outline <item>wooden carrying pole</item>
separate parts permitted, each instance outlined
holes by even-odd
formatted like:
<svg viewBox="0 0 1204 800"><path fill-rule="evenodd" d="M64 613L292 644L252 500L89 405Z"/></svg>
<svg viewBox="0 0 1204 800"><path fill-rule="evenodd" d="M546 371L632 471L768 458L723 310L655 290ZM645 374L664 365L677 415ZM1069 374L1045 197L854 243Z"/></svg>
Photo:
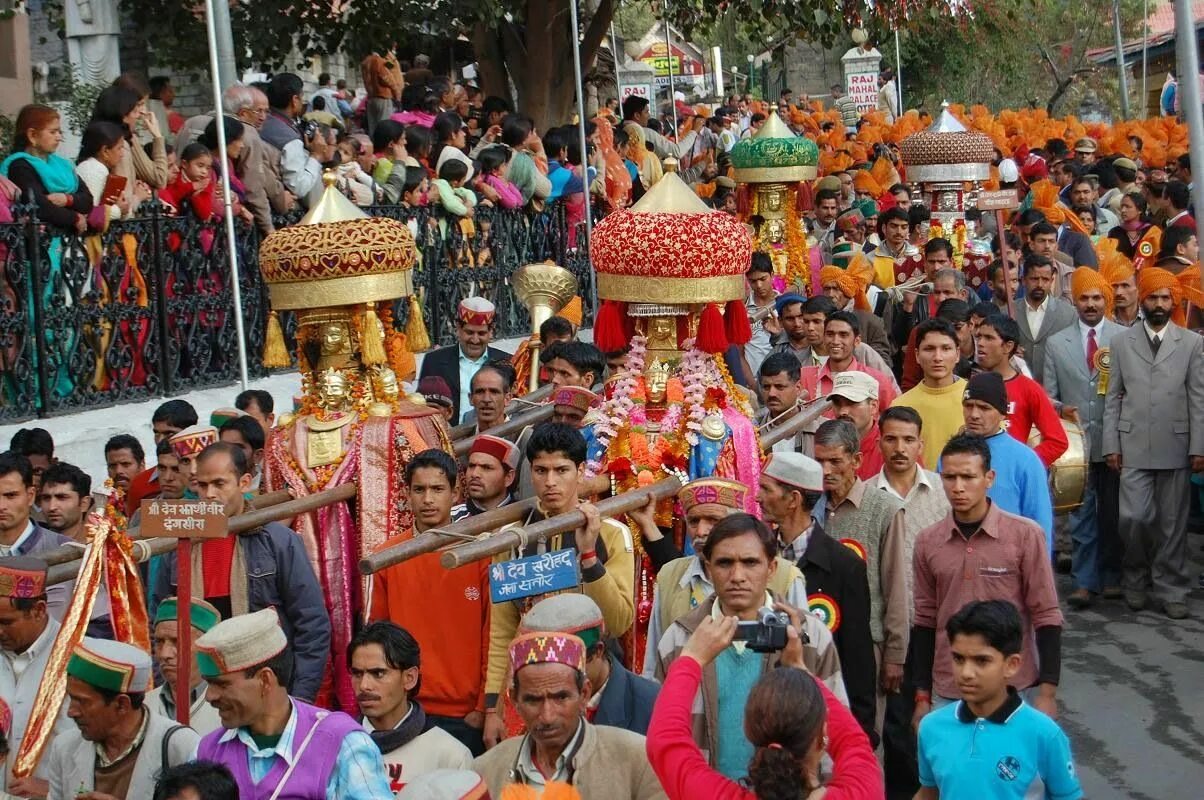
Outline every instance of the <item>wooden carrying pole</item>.
<svg viewBox="0 0 1204 800"><path fill-rule="evenodd" d="M506 415L514 415L524 412L528 409L539 405L551 397L554 387L550 384L546 384L538 389L512 401L506 406ZM449 431L449 437L453 442L476 434L477 430L476 423L466 423L452 427Z"/></svg>
<svg viewBox="0 0 1204 800"><path fill-rule="evenodd" d="M229 534L238 534L261 526L269 522L288 519L330 504L355 498L358 484L350 483L303 497L256 509L230 519ZM146 561L153 556L171 552L181 540L169 538L135 539L135 553L138 561ZM47 582L52 585L72 580L77 576L83 552L82 548L74 547L73 559L58 561L48 572Z"/></svg>
<svg viewBox="0 0 1204 800"><path fill-rule="evenodd" d="M46 563L49 568L56 565L80 560L82 556L83 545L77 544L66 545L38 554L38 558ZM274 506L292 499L292 493L288 490L279 490L256 496L250 503L254 510L264 509L270 506ZM137 528L127 529L127 534L133 539L137 539ZM236 523L239 518L232 519L232 524Z"/></svg>
<svg viewBox="0 0 1204 800"><path fill-rule="evenodd" d="M485 431L490 435L508 439L515 439L526 427L537 425L550 419L554 411L554 406L550 403L545 403L522 415L518 416ZM453 450L455 457L461 458L469 453L476 435L458 440L453 443Z"/></svg>
<svg viewBox="0 0 1204 800"><path fill-rule="evenodd" d="M820 399L800 409L798 413L787 421L767 431L761 435L761 446L763 451L768 453L774 445L797 434L831 408L831 401L825 398Z"/></svg>
<svg viewBox="0 0 1204 800"><path fill-rule="evenodd" d="M525 527L511 529L446 550L441 557L441 564L449 570L466 564L523 547L541 537L547 537L573 530L585 524L585 516L578 508ZM676 477L667 477L648 486L600 500L595 506L603 518L613 517L643 507L651 497L658 501L675 495L684 484Z"/></svg>
<svg viewBox="0 0 1204 800"><path fill-rule="evenodd" d="M585 521L584 514L576 508L570 511L525 527L516 528L448 549L441 555L441 564L448 569L453 569L468 563L526 546L541 537L549 537L579 528ZM667 477L649 486L600 500L596 505L601 517L613 517L642 507L650 497L661 500L676 494L683 485L677 477ZM762 449L767 452L773 444L797 433L830 409L832 403L824 397L802 409L794 418L762 437Z"/></svg>
<svg viewBox="0 0 1204 800"><path fill-rule="evenodd" d="M537 505L534 497L506 505L454 522L440 529L435 529L421 533L409 540L369 555L358 563L361 574L370 575L402 562L439 549L445 545L456 543L465 538L473 538L524 518Z"/></svg>

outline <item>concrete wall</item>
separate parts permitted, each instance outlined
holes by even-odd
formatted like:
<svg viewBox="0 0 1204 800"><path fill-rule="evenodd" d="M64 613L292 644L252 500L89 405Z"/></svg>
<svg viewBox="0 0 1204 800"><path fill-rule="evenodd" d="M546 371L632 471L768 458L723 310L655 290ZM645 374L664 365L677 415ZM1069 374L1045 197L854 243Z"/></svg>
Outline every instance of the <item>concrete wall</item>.
<svg viewBox="0 0 1204 800"><path fill-rule="evenodd" d="M29 19L24 12L16 12L7 19L0 20L0 114L14 117L19 109L32 100L32 81L29 24Z"/></svg>

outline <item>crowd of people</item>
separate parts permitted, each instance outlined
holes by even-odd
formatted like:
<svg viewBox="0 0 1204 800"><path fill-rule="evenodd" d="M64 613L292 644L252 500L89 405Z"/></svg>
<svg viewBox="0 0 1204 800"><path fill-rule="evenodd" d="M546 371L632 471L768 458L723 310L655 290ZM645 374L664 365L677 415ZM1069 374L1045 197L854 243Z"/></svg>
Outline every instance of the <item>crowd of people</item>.
<svg viewBox="0 0 1204 800"><path fill-rule="evenodd" d="M53 227L84 233L135 213L153 194L181 214L221 215L213 176L228 170L239 216L270 233L273 213L316 202L326 169L355 203L440 204L448 216L470 219L482 204L530 211L559 198L582 215L587 190L602 213L632 205L673 172L718 212L745 215L729 153L773 116L820 144L820 172L798 221L819 283L784 274L766 251L753 252L746 277L753 338L724 354L733 381L756 407L763 437L823 398L832 406L816 423L773 444L754 487L712 476L686 482L674 499L674 526L657 517L655 501L612 520L596 508L610 483L587 475L591 428L627 357L582 340L580 313L552 317L539 328L538 360L496 348L493 304L471 297L456 308L456 344L424 354L412 390L453 425L476 426L463 460L439 448L408 454L402 477L412 522L383 547L534 497L518 528L578 509L578 528L519 547L509 557L570 555L580 590L494 603L488 560L445 569L431 552L374 573L366 613L345 653L356 706L327 710L332 623L313 555L283 522L198 544L191 566L157 555L141 569L151 652L129 643L124 599L97 591L82 640L65 654L54 646L79 584L54 576L40 555L89 540L88 512L109 505L136 538L144 499L202 500L237 518L254 508L277 415L271 394L249 389L205 421L185 399L165 401L152 416L154 454L127 432L104 444L109 493L92 492L103 480L59 460L45 429L21 429L0 460L0 724L6 758L0 789L17 798L144 798L684 798L1082 797L1068 738L1057 725L1064 614L1115 601L1183 620L1193 583L1186 542L1194 474L1204 472L1204 344L1196 331L1201 293L1189 163L1178 127L1087 129L1078 122L972 110L964 118L998 145L989 186L1016 190L1018 208L1004 230L971 211L964 232L937 230L899 155L899 139L929 122L918 112L858 111L837 85L827 106L785 93L775 106L735 95L712 109L675 100L655 118L646 99L608 100L589 123L586 154L572 125L540 132L506 101L432 74L424 55L405 70L394 56L375 54L362 63L364 97L322 75L310 98L292 73L225 91L222 114L180 119L162 82L152 92L127 76L102 93L76 165L59 156L59 114L42 105L24 108L4 174ZM533 370L551 386L552 420L499 436ZM1049 483L1076 435L1086 484L1071 513L1057 513ZM180 605L191 615L190 685L180 693ZM67 691L51 710L37 705L44 674L61 674ZM647 557L655 569L651 603L637 602L637 561ZM963 265L976 248L991 255L987 279L974 286ZM216 154L218 124L229 146L227 164ZM190 570L193 597L181 597L181 570ZM1055 572L1069 572L1070 589L1060 599ZM187 696L189 726L172 723ZM628 634L646 624L646 649Z"/></svg>

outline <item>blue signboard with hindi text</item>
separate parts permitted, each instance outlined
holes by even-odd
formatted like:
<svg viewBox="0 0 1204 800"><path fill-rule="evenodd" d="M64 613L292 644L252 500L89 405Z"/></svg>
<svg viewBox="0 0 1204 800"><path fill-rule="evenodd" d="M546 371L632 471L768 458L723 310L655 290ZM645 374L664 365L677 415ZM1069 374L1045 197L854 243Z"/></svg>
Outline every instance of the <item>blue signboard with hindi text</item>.
<svg viewBox="0 0 1204 800"><path fill-rule="evenodd" d="M578 587L580 582L576 549L569 548L493 564L490 568L490 586L492 603L496 604Z"/></svg>

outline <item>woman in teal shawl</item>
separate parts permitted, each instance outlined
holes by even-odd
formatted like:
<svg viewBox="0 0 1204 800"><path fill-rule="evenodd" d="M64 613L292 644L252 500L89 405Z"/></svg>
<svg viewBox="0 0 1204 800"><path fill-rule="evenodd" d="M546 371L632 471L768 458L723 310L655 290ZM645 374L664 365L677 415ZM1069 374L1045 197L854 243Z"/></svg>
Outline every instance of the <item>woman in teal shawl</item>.
<svg viewBox="0 0 1204 800"><path fill-rule="evenodd" d="M49 307L56 293L63 291L60 283L63 237L55 234L54 229L85 233L89 228L104 230L104 207L94 208L91 195L76 176L73 163L55 153L62 141L60 117L56 110L45 105L31 104L21 109L16 120L12 154L0 164L0 174L10 179L21 190L21 200L32 200L36 206L39 219L52 228L47 251L51 268L49 276L42 288L40 301L43 308ZM68 369L69 357L78 332L73 330L61 333L48 330L46 336L50 385L54 393L61 397L69 396L75 387ZM33 283L30 275L27 284L26 303L30 332L34 333L33 318Z"/></svg>

